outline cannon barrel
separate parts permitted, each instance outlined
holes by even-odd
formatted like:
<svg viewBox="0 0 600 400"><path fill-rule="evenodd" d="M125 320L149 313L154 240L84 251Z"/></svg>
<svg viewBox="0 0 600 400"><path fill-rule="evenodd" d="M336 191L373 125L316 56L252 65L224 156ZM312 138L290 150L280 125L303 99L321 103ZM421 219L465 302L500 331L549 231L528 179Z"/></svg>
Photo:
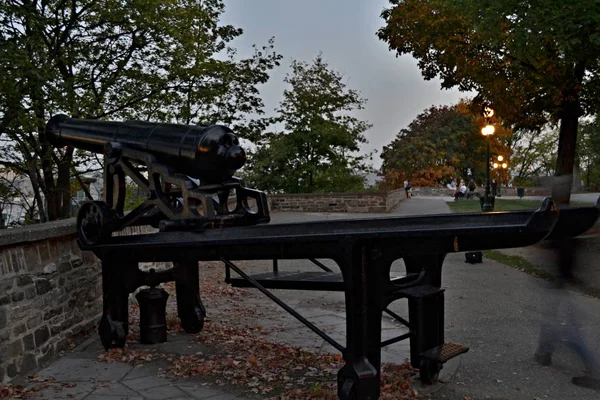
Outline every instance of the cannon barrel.
<svg viewBox="0 0 600 400"><path fill-rule="evenodd" d="M62 113L51 118L46 125L46 135L51 144L60 147L68 146L103 154L108 143L119 143L122 147L151 154L161 163L173 168L176 172L188 175L209 184L221 183L232 177L237 170L243 166L246 160L246 154L239 144L239 140L232 130L222 125L186 125L137 121L120 122L70 118Z"/></svg>

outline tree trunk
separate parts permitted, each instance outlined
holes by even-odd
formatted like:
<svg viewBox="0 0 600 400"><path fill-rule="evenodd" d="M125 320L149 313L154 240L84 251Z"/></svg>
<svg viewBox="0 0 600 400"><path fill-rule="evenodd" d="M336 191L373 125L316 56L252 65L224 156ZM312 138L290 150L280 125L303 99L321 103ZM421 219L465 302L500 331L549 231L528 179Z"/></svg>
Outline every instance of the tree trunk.
<svg viewBox="0 0 600 400"><path fill-rule="evenodd" d="M72 156L74 148L70 147L65 150L65 153L62 159L58 164L57 186L56 189L57 200L60 204L58 219L71 217L71 187L70 182L71 172Z"/></svg>
<svg viewBox="0 0 600 400"><path fill-rule="evenodd" d="M48 220L51 221L58 219L59 213L59 203L57 202L56 187L54 180L54 176L52 158L51 156L52 148L47 144L42 143L43 154L41 162L44 186L44 193L46 201Z"/></svg>
<svg viewBox="0 0 600 400"><path fill-rule="evenodd" d="M38 211L39 217L41 222L47 222L47 218L44 205L42 199L37 166L36 161L32 159L29 162L29 175L33 190L34 194L35 201L38 205ZM32 217L33 221L33 215L29 215Z"/></svg>
<svg viewBox="0 0 600 400"><path fill-rule="evenodd" d="M572 191L575 192L580 192L582 189L582 181L580 163L580 159L576 152L573 169L573 182Z"/></svg>
<svg viewBox="0 0 600 400"><path fill-rule="evenodd" d="M560 126L558 149L555 177L552 189L552 197L554 201L560 204L569 204L573 179L573 170L575 157L577 134L579 114L579 106L578 102L573 102L564 105Z"/></svg>

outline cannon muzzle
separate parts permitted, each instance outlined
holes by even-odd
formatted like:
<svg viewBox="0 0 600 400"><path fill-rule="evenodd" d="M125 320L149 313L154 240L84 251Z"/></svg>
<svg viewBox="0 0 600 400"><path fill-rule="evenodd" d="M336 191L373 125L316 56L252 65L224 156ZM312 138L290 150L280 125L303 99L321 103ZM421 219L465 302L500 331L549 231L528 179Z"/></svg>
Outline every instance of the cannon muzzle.
<svg viewBox="0 0 600 400"><path fill-rule="evenodd" d="M120 122L70 118L62 113L51 118L46 125L46 134L51 144L60 147L68 146L103 154L107 144L118 143L123 147L151 154L161 163L171 167L177 172L199 179L204 184L216 184L224 182L233 176L237 170L245 164L246 158L245 151L240 147L238 138L230 128L220 125L186 125L137 121Z"/></svg>

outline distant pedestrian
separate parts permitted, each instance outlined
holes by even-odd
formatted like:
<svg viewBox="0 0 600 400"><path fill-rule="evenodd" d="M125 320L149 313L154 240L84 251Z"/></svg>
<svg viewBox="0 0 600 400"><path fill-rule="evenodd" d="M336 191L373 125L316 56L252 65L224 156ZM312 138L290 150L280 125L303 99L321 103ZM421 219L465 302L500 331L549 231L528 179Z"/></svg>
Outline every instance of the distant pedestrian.
<svg viewBox="0 0 600 400"><path fill-rule="evenodd" d="M411 188L410 184L408 180L405 180L404 183L404 188L406 193L406 197L409 198L411 197Z"/></svg>

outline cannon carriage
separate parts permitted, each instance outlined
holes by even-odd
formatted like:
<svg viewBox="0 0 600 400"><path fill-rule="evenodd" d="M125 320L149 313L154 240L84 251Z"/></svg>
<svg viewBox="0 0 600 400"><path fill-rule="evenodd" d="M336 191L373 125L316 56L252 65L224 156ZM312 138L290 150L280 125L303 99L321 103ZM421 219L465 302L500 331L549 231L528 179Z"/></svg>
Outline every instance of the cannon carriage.
<svg viewBox="0 0 600 400"><path fill-rule="evenodd" d="M403 340L410 340L410 361L426 383L435 383L444 362L469 350L461 345L444 342L444 291L442 287L442 266L448 253L528 246L543 240L577 236L593 225L600 214L600 198L596 206L559 209L550 198L545 199L538 210L524 211L326 221L280 224L271 224L265 193L245 187L233 174L242 165L243 151L225 127L186 127L166 124L89 122L60 116L48 122L48 132L57 147L68 145L105 153L105 202L91 204L78 216L78 238L81 249L94 252L102 262L104 312L98 329L104 348L124 346L128 330L128 295L141 286L157 287L162 282L175 281L178 313L184 330L192 334L201 330L206 312L201 302L199 288L199 261L220 261L224 265L226 281L233 286L257 288L343 354L345 364L338 373L338 396L344 400L376 400L380 393L381 348ZM344 292L346 301L346 344L339 343L279 299L269 290L280 288L299 290L327 290ZM252 276L234 264L235 260L274 260L309 259L323 270L316 272L283 273L274 268L272 272ZM123 211L124 177L129 176L148 192L148 200L126 216ZM381 321L384 312L408 327L408 333L382 342ZM112 232L134 224L146 223L159 227L159 233L130 236L113 236ZM138 263L149 261L173 262L173 268L159 272L139 270ZM389 311L389 303L402 299L408 300L408 319ZM402 258L407 268L404 276L390 277L392 262ZM339 266L339 274L327 269L316 259L331 259ZM214 161L210 163L197 162L203 155ZM140 172L139 165L147 169L147 177ZM255 210L249 206L250 199L257 203ZM231 277L230 270L235 271L240 277ZM174 133L171 138L167 132L171 127ZM228 196L235 192L234 201Z"/></svg>

